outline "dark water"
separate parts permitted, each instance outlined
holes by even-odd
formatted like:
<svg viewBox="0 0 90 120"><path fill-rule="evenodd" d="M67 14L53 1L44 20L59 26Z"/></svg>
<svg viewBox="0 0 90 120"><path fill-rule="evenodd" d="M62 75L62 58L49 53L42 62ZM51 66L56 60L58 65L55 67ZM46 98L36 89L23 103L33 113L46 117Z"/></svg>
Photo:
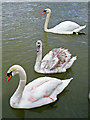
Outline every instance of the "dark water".
<svg viewBox="0 0 90 120"><path fill-rule="evenodd" d="M2 33L3 41L2 39L3 47L2 66L3 66L2 70L3 94L3 118L87 118L88 116L88 3L35 3L24 2L20 3L3 3L2 8L3 8L2 13ZM6 81L6 75L8 68L14 64L19 64L24 67L25 70L27 74L28 79L27 83L31 82L33 80L38 77L42 76L46 76L45 75L36 73L33 68L34 68L35 61L36 57L36 48L35 44L38 39L42 40L43 44L43 56L50 50L53 48L64 47L69 49L73 55L73 56L77 56L77 59L71 68L67 72L59 74L47 75L48 76L54 77L62 79L70 78L72 76L74 78L67 88L59 95L58 96L58 101L53 104L51 104L38 108L28 110L24 110L12 109L9 104L9 100L12 95L14 92L18 84L19 77L17 76L13 77L13 78L8 84ZM42 12L45 8L51 8L52 12L49 24L49 28L50 28L61 22L61 21L68 20L74 21L81 25L82 25L86 24L87 26L82 32L86 32L86 35L61 35L49 33L45 33L43 29L45 18L45 16L41 16Z"/></svg>

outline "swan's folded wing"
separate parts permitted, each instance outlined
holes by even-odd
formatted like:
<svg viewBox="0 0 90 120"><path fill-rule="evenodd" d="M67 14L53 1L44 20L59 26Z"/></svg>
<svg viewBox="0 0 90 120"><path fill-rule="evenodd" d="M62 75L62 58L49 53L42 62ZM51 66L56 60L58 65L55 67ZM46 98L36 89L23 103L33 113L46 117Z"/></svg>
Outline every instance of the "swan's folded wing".
<svg viewBox="0 0 90 120"><path fill-rule="evenodd" d="M43 58L41 66L41 69L47 69L51 70L56 68L59 67L64 67L71 58L71 53L67 50L69 49L60 48L56 48L51 51Z"/></svg>
<svg viewBox="0 0 90 120"><path fill-rule="evenodd" d="M59 84L62 84L62 81L55 78L54 77L54 81L51 77L51 80L43 83L43 84L40 85L35 88L36 89L31 90L30 96L29 96L28 100L32 102L35 102L42 98L48 97L52 94Z"/></svg>
<svg viewBox="0 0 90 120"><path fill-rule="evenodd" d="M41 65L41 69L51 69L57 65L59 61L59 59L54 55L53 51L51 51L47 54L46 54L42 61Z"/></svg>
<svg viewBox="0 0 90 120"><path fill-rule="evenodd" d="M50 96L54 89L57 89L55 88L59 85L57 84L61 84L63 82L59 79L48 77L41 77L39 80L39 78L33 81L34 82L30 82L30 84L28 84L25 88L22 96L22 100L28 99L27 100L33 103L34 102L40 99L41 98Z"/></svg>
<svg viewBox="0 0 90 120"><path fill-rule="evenodd" d="M53 29L54 30L58 32L61 31L72 31L78 28L80 28L80 24L79 26L77 23L70 21L65 21L55 26Z"/></svg>

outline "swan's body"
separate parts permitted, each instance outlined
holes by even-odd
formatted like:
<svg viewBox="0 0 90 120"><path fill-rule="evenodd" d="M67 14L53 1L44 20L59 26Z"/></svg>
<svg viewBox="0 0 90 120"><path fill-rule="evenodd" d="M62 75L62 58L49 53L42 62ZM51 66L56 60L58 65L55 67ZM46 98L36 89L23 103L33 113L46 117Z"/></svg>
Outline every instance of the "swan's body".
<svg viewBox="0 0 90 120"><path fill-rule="evenodd" d="M36 43L37 49L37 54L36 63L34 68L36 72L41 73L57 73L66 72L66 69L70 68L76 59L76 55L75 57L71 57L71 53L66 49L62 48L56 48L52 50L47 54L45 55L43 59L42 58L42 43L39 39Z"/></svg>
<svg viewBox="0 0 90 120"><path fill-rule="evenodd" d="M90 99L90 92L89 94L89 101Z"/></svg>
<svg viewBox="0 0 90 120"><path fill-rule="evenodd" d="M86 27L86 25L82 26L78 25L77 23L70 21L66 21L62 22L54 27L50 29L47 28L48 26L49 21L51 13L51 10L48 8L44 10L43 14L47 13L47 15L44 27L44 31L49 32L61 34L74 34L74 33L78 34L78 32Z"/></svg>
<svg viewBox="0 0 90 120"><path fill-rule="evenodd" d="M38 78L26 85L26 74L24 70L21 66L17 65L13 65L8 71L7 74L8 77L7 82L9 81L11 77L17 74L19 74L20 80L19 85L17 89L13 95L10 99L10 106L14 108L23 108L27 109L37 107L51 103L56 101L57 99L57 95L61 93L70 82L73 78L65 80L55 79L57 78L46 77L42 77Z"/></svg>

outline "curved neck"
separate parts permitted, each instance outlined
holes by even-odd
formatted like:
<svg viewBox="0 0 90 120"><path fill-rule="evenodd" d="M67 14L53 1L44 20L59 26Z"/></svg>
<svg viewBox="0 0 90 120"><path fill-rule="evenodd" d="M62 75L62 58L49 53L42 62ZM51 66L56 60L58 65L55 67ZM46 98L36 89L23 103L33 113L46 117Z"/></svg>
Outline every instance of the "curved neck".
<svg viewBox="0 0 90 120"><path fill-rule="evenodd" d="M41 45L40 50L41 51L37 52L37 56L35 66L35 70L37 71L41 70L40 69L42 58L42 47Z"/></svg>
<svg viewBox="0 0 90 120"><path fill-rule="evenodd" d="M46 20L44 26L44 31L47 31L48 30L47 26L48 28L49 18L50 20L51 10L48 14L47 12Z"/></svg>
<svg viewBox="0 0 90 120"><path fill-rule="evenodd" d="M18 108L18 105L20 102L24 88L26 84L26 73L23 68L19 71L18 75L19 74L20 79L19 84L15 92L11 98L10 101L11 106L16 108L17 106ZM14 107L12 103L15 102L15 103ZM12 101L13 101L14 102L12 102Z"/></svg>

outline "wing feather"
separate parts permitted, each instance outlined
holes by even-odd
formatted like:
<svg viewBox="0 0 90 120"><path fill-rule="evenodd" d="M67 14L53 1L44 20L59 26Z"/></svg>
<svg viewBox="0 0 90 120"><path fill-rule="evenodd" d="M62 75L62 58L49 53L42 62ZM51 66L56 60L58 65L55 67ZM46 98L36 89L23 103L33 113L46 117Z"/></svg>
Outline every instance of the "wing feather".
<svg viewBox="0 0 90 120"><path fill-rule="evenodd" d="M41 69L47 69L52 70L56 68L57 67L64 67L71 58L71 53L67 50L69 49L60 48L56 48L52 50L47 54L46 54L42 61L41 65Z"/></svg>

